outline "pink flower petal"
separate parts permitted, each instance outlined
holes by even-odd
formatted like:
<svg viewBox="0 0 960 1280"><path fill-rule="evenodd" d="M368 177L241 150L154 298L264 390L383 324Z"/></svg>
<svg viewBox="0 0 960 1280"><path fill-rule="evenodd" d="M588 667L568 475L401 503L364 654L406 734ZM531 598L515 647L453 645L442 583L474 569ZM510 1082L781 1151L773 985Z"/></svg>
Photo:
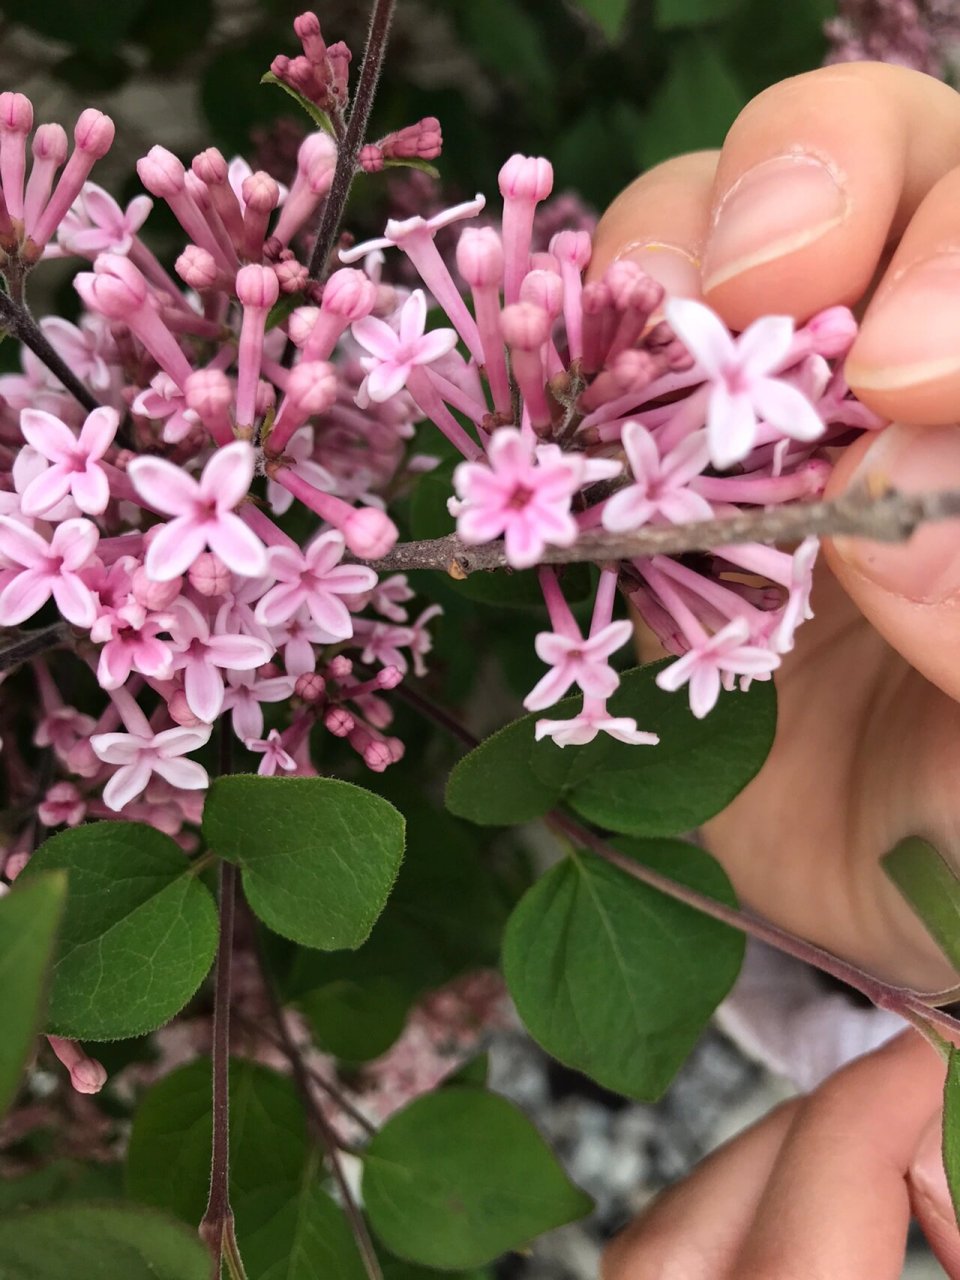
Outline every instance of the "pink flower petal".
<svg viewBox="0 0 960 1280"><path fill-rule="evenodd" d="M156 759L153 763L154 771L171 785L182 790L203 790L209 785L208 772L197 762L179 757L175 759Z"/></svg>
<svg viewBox="0 0 960 1280"><path fill-rule="evenodd" d="M205 465L199 484L199 491L204 501L216 502L216 509L220 512L230 511L248 494L255 467L255 454L253 448L247 441L238 440L216 451Z"/></svg>
<svg viewBox="0 0 960 1280"><path fill-rule="evenodd" d="M144 748L144 740L138 736L123 732L97 734L91 737L90 744L96 756L105 763L114 764L128 764L136 760Z"/></svg>
<svg viewBox="0 0 960 1280"><path fill-rule="evenodd" d="M224 696L224 684L221 672L215 665L202 659L190 661L184 668L184 691L189 708L200 720L210 723L218 716L222 708Z"/></svg>
<svg viewBox="0 0 960 1280"><path fill-rule="evenodd" d="M0 626L14 626L34 615L49 600L52 590L52 581L50 576L36 570L28 569L16 575L0 592Z"/></svg>
<svg viewBox="0 0 960 1280"><path fill-rule="evenodd" d="M336 596L327 591L308 588L306 594L307 603L314 622L335 640L344 640L353 636L353 622L350 614L343 602Z"/></svg>
<svg viewBox="0 0 960 1280"><path fill-rule="evenodd" d="M603 528L612 533L624 533L636 530L649 522L658 506L647 499L645 489L638 485L632 485L609 498L604 506L601 519Z"/></svg>
<svg viewBox="0 0 960 1280"><path fill-rule="evenodd" d="M660 473L660 455L657 445L649 431L640 422L632 421L624 425L622 433L622 441L634 478L638 481L644 481L648 483Z"/></svg>
<svg viewBox="0 0 960 1280"><path fill-rule="evenodd" d="M49 555L49 546L41 536L21 522L10 517L0 516L0 553L7 557L12 563L19 564L27 568L38 568L45 564Z"/></svg>
<svg viewBox="0 0 960 1280"><path fill-rule="evenodd" d="M825 427L813 406L799 390L785 382L766 377L756 384L753 393L753 399L756 409L767 422L792 438L804 441L814 440L823 434Z"/></svg>
<svg viewBox="0 0 960 1280"><path fill-rule="evenodd" d="M108 478L102 468L94 464L82 472L75 473L71 479L70 490L77 505L84 512L94 515L103 513L109 503L110 493Z"/></svg>
<svg viewBox="0 0 960 1280"><path fill-rule="evenodd" d="M235 514L228 512L220 515L219 519L208 527L206 535L210 548L232 572L244 577L257 578L264 576L268 569L266 550L256 534Z"/></svg>
<svg viewBox="0 0 960 1280"><path fill-rule="evenodd" d="M119 812L131 801L141 794L149 783L152 771L149 759L141 756L134 762L119 769L107 783L103 792L104 803L115 812Z"/></svg>
<svg viewBox="0 0 960 1280"><path fill-rule="evenodd" d="M664 313L669 324L686 347L711 378L719 378L726 366L736 361L736 346L725 325L709 307L697 301L673 297L666 300Z"/></svg>
<svg viewBox="0 0 960 1280"><path fill-rule="evenodd" d="M545 709L560 700L574 682L572 666L568 664L555 666L546 673L523 700L524 707L531 712Z"/></svg>
<svg viewBox="0 0 960 1280"><path fill-rule="evenodd" d="M97 615L96 601L90 590L76 574L64 572L52 580L52 592L54 600L64 618L75 625L87 629L93 625Z"/></svg>
<svg viewBox="0 0 960 1280"><path fill-rule="evenodd" d="M401 309L399 321L399 331L400 341L405 344L410 344L423 335L427 313L426 299L423 290L418 289L413 291Z"/></svg>
<svg viewBox="0 0 960 1280"><path fill-rule="evenodd" d="M738 363L744 375L751 380L766 375L778 367L787 355L792 341L794 329L793 320L787 316L766 315L754 320L736 341Z"/></svg>
<svg viewBox="0 0 960 1280"><path fill-rule="evenodd" d="M212 731L209 725L192 727L178 726L165 730L155 736L153 743L153 748L159 759L168 759L174 756L183 755L198 749L209 741Z"/></svg>
<svg viewBox="0 0 960 1280"><path fill-rule="evenodd" d="M25 488L21 497L21 511L28 516L40 516L52 510L71 490L71 473L66 467L59 463L50 466L34 478Z"/></svg>
<svg viewBox="0 0 960 1280"><path fill-rule="evenodd" d="M113 442L119 423L119 414L114 408L101 407L88 414L80 433L79 442L89 459L100 459Z"/></svg>
<svg viewBox="0 0 960 1280"><path fill-rule="evenodd" d="M359 344L373 356L382 361L392 360L396 353L399 345L399 340L395 331L383 321L374 317L368 317L354 323L351 328L352 335Z"/></svg>
<svg viewBox="0 0 960 1280"><path fill-rule="evenodd" d="M709 404L708 429L712 460L722 470L745 457L753 447L756 436L757 424L756 416L750 395L744 392L731 394L724 385L718 384L712 388Z"/></svg>
<svg viewBox="0 0 960 1280"><path fill-rule="evenodd" d="M273 654L272 646L254 637L238 634L212 635L207 646L206 659L217 666L241 670L253 669L269 661Z"/></svg>
<svg viewBox="0 0 960 1280"><path fill-rule="evenodd" d="M426 334L417 342L413 358L413 362L418 365L427 365L449 353L457 345L457 333L451 329L438 329Z"/></svg>
<svg viewBox="0 0 960 1280"><path fill-rule="evenodd" d="M407 362L391 362L385 361L369 372L365 381L368 397L375 403L383 403L390 399L403 389L411 371L411 364Z"/></svg>
<svg viewBox="0 0 960 1280"><path fill-rule="evenodd" d="M75 571L86 567L99 542L99 529L91 521L81 518L72 518L61 523L55 530L50 543L51 553L62 558L64 570Z"/></svg>
<svg viewBox="0 0 960 1280"><path fill-rule="evenodd" d="M54 415L40 409L24 409L21 414L20 422L21 432L25 440L44 457L53 462L71 460L77 451L77 438L69 427Z"/></svg>
<svg viewBox="0 0 960 1280"><path fill-rule="evenodd" d="M128 474L137 492L153 510L176 516L192 516L196 510L201 496L197 483L180 468L162 459L147 456L135 458L129 463Z"/></svg>
<svg viewBox="0 0 960 1280"><path fill-rule="evenodd" d="M169 581L185 573L206 547L206 537L203 529L191 517L179 516L165 524L151 542L144 562L147 576L156 582Z"/></svg>
<svg viewBox="0 0 960 1280"><path fill-rule="evenodd" d="M298 578L298 581L281 583L269 590L258 603L255 612L256 621L270 627L279 625L291 618L305 602L306 594Z"/></svg>

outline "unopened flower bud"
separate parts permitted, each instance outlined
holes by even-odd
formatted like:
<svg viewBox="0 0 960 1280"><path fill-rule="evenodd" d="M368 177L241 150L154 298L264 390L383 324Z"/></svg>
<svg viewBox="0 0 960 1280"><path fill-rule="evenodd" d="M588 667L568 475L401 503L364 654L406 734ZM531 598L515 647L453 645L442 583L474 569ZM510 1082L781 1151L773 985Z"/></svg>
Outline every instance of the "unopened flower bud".
<svg viewBox="0 0 960 1280"><path fill-rule="evenodd" d="M849 308L842 306L834 306L819 312L810 319L805 327L813 342L816 353L826 358L836 358L845 354L850 348L857 333L857 323Z"/></svg>
<svg viewBox="0 0 960 1280"><path fill-rule="evenodd" d="M231 578L230 570L215 553L207 551L200 554L193 563L188 572L188 579L192 587L201 595L211 597L222 595L229 589Z"/></svg>
<svg viewBox="0 0 960 1280"><path fill-rule="evenodd" d="M382 668L378 673L376 679L380 688L384 690L391 690L397 687L403 681L403 674L399 668L393 665Z"/></svg>
<svg viewBox="0 0 960 1280"><path fill-rule="evenodd" d="M335 737L346 738L353 730L355 726L355 718L343 707L334 707L327 711L324 717L324 724L327 730Z"/></svg>
<svg viewBox="0 0 960 1280"><path fill-rule="evenodd" d="M182 727L193 728L205 723L199 719L189 707L184 690L178 688L169 700L168 705L168 712L173 721Z"/></svg>
<svg viewBox="0 0 960 1280"><path fill-rule="evenodd" d="M471 288L482 288L500 284L502 280L504 259L502 244L498 233L491 227L479 228L467 228L461 233L456 250L457 267L462 277Z"/></svg>
<svg viewBox="0 0 960 1280"><path fill-rule="evenodd" d="M40 125L35 132L32 142L32 154L35 160L46 160L57 166L63 165L68 151L68 140L65 130L59 124L51 123Z"/></svg>
<svg viewBox="0 0 960 1280"><path fill-rule="evenodd" d="M498 183L501 194L504 198L537 202L544 200L551 192L553 184L553 167L547 159L540 157L527 157L516 153L508 159L499 171Z"/></svg>
<svg viewBox="0 0 960 1280"><path fill-rule="evenodd" d="M268 310L276 303L279 295L279 283L275 272L272 267L250 264L239 269L236 279L236 292L241 303L246 307Z"/></svg>
<svg viewBox="0 0 960 1280"><path fill-rule="evenodd" d="M320 22L316 14L307 10L294 19L293 25L294 31L303 46L305 56L315 64L321 64L326 54L326 45L322 38Z"/></svg>
<svg viewBox="0 0 960 1280"><path fill-rule="evenodd" d="M319 315L319 308L315 306L305 306L295 309L291 314L288 321L288 334L291 340L298 348L304 346L312 333Z"/></svg>
<svg viewBox="0 0 960 1280"><path fill-rule="evenodd" d="M364 172L373 174L382 171L384 164L384 154L379 145L375 143L370 143L363 146L358 155L358 163Z"/></svg>
<svg viewBox="0 0 960 1280"><path fill-rule="evenodd" d="M184 383L184 396L188 407L196 412L202 420L214 419L227 412L233 400L233 389L227 375L219 369L207 369L194 372Z"/></svg>
<svg viewBox="0 0 960 1280"><path fill-rule="evenodd" d="M98 255L91 273L79 273L74 279L74 285L84 302L91 310L98 311L109 319L127 320L145 304L148 294L146 281L138 269L126 258L118 254L105 253Z"/></svg>
<svg viewBox="0 0 960 1280"><path fill-rule="evenodd" d="M267 213L276 208L279 201L279 185L268 173L257 171L245 178L240 189L245 205L256 212Z"/></svg>
<svg viewBox="0 0 960 1280"><path fill-rule="evenodd" d="M356 508L340 527L347 546L351 553L363 559L377 559L387 554L396 543L398 536L397 528L387 515L376 507Z"/></svg>
<svg viewBox="0 0 960 1280"><path fill-rule="evenodd" d="M327 670L330 676L338 681L342 681L347 678L352 674L353 666L353 662L342 653L333 657L328 664Z"/></svg>
<svg viewBox="0 0 960 1280"><path fill-rule="evenodd" d="M501 315L501 331L508 346L531 351L537 351L549 338L552 325L550 314L543 308L531 302L519 302L503 308Z"/></svg>
<svg viewBox="0 0 960 1280"><path fill-rule="evenodd" d="M182 589L183 581L181 576L162 582L157 582L148 577L145 568L141 565L135 570L132 581L132 592L137 602L150 611L159 611L168 607L179 595Z"/></svg>
<svg viewBox="0 0 960 1280"><path fill-rule="evenodd" d="M32 103L23 93L8 91L0 94L0 132L7 133L18 133L24 135L28 134L33 126L34 113Z"/></svg>
<svg viewBox="0 0 960 1280"><path fill-rule="evenodd" d="M311 416L325 412L333 405L337 394L337 378L335 368L327 361L302 361L290 371L285 394L285 400L288 396L297 406L300 415Z"/></svg>
<svg viewBox="0 0 960 1280"><path fill-rule="evenodd" d="M572 264L578 271L582 271L588 264L591 258L592 246L590 234L586 231L568 230L556 233L549 242L549 250L560 262Z"/></svg>
<svg viewBox="0 0 960 1280"><path fill-rule="evenodd" d="M524 278L521 284L520 293L521 302L529 302L543 309L552 318L556 318L561 312L563 305L563 283L559 276L548 270L531 270Z"/></svg>
<svg viewBox="0 0 960 1280"><path fill-rule="evenodd" d="M325 131L319 131L306 137L298 150L297 165L312 192L316 195L325 195L332 182L337 160L337 144Z"/></svg>
<svg viewBox="0 0 960 1280"><path fill-rule="evenodd" d="M115 127L111 118L98 110L88 107L81 114L77 121L74 131L74 141L79 150L97 159L102 158L111 147L115 134Z"/></svg>
<svg viewBox="0 0 960 1280"><path fill-rule="evenodd" d="M212 254L200 247L191 244L187 246L176 260L175 269L178 275L189 287L199 291L211 288L217 283L220 274Z"/></svg>
<svg viewBox="0 0 960 1280"><path fill-rule="evenodd" d="M304 701L310 703L318 701L324 695L326 683L321 674L314 672L307 672L297 677L294 689L295 695Z"/></svg>
<svg viewBox="0 0 960 1280"><path fill-rule="evenodd" d="M154 195L160 198L170 198L185 189L185 170L181 161L169 150L156 144L136 165L137 171L144 186Z"/></svg>
<svg viewBox="0 0 960 1280"><path fill-rule="evenodd" d="M289 295L302 291L309 279L308 268L303 264L291 258L277 263L274 268L278 281L281 293Z"/></svg>
<svg viewBox="0 0 960 1280"><path fill-rule="evenodd" d="M191 167L194 174L209 185L219 185L228 182L228 167L225 159L218 149L211 147L194 157Z"/></svg>
<svg viewBox="0 0 960 1280"><path fill-rule="evenodd" d="M329 311L350 323L363 319L371 312L376 296L376 286L363 271L353 268L341 268L334 272L324 285L321 305L323 310Z"/></svg>

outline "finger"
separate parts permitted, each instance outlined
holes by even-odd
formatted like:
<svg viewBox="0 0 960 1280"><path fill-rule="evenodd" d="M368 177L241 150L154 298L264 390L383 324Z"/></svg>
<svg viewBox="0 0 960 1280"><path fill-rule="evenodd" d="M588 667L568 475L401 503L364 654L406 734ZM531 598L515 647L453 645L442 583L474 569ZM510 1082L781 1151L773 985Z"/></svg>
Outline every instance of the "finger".
<svg viewBox="0 0 960 1280"><path fill-rule="evenodd" d="M660 1196L649 1210L637 1219L606 1248L602 1269L603 1280L656 1280L668 1274L691 1280L715 1280L726 1273L742 1243L797 1106L791 1104L778 1109L711 1155L687 1178Z"/></svg>
<svg viewBox="0 0 960 1280"><path fill-rule="evenodd" d="M909 1172L908 1181L913 1211L933 1251L951 1280L960 1280L960 1235L945 1175L942 1152L942 1114L938 1113L929 1124L921 1140Z"/></svg>
<svg viewBox="0 0 960 1280"><path fill-rule="evenodd" d="M858 395L884 416L902 421L941 424L960 419L960 169L956 167L938 182L922 202L906 230L869 307L846 366L847 378Z"/></svg>
<svg viewBox="0 0 960 1280"><path fill-rule="evenodd" d="M931 77L900 67L862 62L825 68L776 84L749 103L730 130L721 153L702 265L704 295L730 325L738 330L763 313L788 313L802 319L828 304L855 303L868 288L889 237L899 235L926 192L960 160L960 96Z"/></svg>
<svg viewBox="0 0 960 1280"><path fill-rule="evenodd" d="M825 554L837 578L870 622L918 670L952 698L960 699L960 670L956 661L960 636L960 519L923 524L906 543L882 543L848 537L825 543ZM960 488L960 426L913 428L894 424L878 434L863 437L844 453L831 477L826 496L835 498L852 486L865 486L876 493L891 484L908 493Z"/></svg>
<svg viewBox="0 0 960 1280"><path fill-rule="evenodd" d="M939 1105L945 1067L933 1049L911 1030L881 1050L846 1067L803 1102L785 1139L750 1232L730 1274L764 1280L829 1276L831 1280L896 1280L900 1276L911 1209L905 1178L921 1136Z"/></svg>
<svg viewBox="0 0 960 1280"><path fill-rule="evenodd" d="M700 256L707 227L710 195L719 152L709 151L681 156L654 167L631 184L611 205L600 221L595 234L593 254L588 275L592 279L598 278L611 261L624 258L633 260L675 296L700 297Z"/></svg>

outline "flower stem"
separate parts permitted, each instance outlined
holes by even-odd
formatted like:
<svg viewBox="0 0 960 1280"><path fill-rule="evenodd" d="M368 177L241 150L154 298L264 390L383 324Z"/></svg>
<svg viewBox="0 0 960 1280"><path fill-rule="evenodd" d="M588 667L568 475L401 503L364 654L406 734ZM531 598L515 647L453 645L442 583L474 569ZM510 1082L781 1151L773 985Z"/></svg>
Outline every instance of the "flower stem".
<svg viewBox="0 0 960 1280"><path fill-rule="evenodd" d="M212 1280L219 1280L222 1257L226 1259L232 1280L246 1280L234 1235L234 1218L229 1196L229 1071L231 971L236 895L236 868L231 862L220 860L219 937L216 968L213 1025L212 1073L213 1079L213 1128L210 1190L207 1206L199 1228L201 1238L210 1250L213 1260Z"/></svg>
<svg viewBox="0 0 960 1280"><path fill-rule="evenodd" d="M50 343L31 315L25 303L16 300L0 289L0 325L29 348L49 370L87 411L91 412L99 407L99 402L78 378Z"/></svg>
<svg viewBox="0 0 960 1280"><path fill-rule="evenodd" d="M0 642L0 673L4 673L29 660L67 641L71 635L67 623L59 622L31 631L16 633L5 643Z"/></svg>
<svg viewBox="0 0 960 1280"><path fill-rule="evenodd" d="M325 272L330 253L336 240L356 169L359 152L363 143L382 67L396 0L375 0L357 85L345 132L339 146L338 158L333 180L323 210L308 268L311 280L318 280Z"/></svg>

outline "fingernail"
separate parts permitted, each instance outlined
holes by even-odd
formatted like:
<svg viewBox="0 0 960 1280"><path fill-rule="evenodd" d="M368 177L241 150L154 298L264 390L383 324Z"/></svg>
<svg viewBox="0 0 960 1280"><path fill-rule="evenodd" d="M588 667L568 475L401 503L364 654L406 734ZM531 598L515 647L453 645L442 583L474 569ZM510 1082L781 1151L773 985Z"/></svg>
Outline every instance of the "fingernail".
<svg viewBox="0 0 960 1280"><path fill-rule="evenodd" d="M923 524L905 544L878 543L861 539L835 538L834 550L847 563L882 588L917 603L938 603L960 593L960 519L953 519ZM848 487L864 486L871 492L879 492L891 486L906 492L929 492L960 487L960 426L917 428L893 424L876 437L852 475Z"/></svg>
<svg viewBox="0 0 960 1280"><path fill-rule="evenodd" d="M960 372L960 252L947 252L911 265L874 301L865 318L851 353L846 372L849 383L867 389L885 390L919 385Z"/></svg>
<svg viewBox="0 0 960 1280"><path fill-rule="evenodd" d="M626 259L637 264L663 287L669 296L700 298L700 273L698 260L687 251L673 244L657 241L630 243L617 255L617 259Z"/></svg>
<svg viewBox="0 0 960 1280"><path fill-rule="evenodd" d="M954 1221L953 1206L945 1171L942 1150L942 1113L938 1111L923 1133L910 1168L910 1180L916 1193L920 1194L937 1214L949 1223Z"/></svg>
<svg viewBox="0 0 960 1280"><path fill-rule="evenodd" d="M715 214L705 250L703 272L705 291L760 265L774 261L811 244L844 221L848 210L848 199L838 180L823 161L808 155L784 155L761 163L743 174L724 197Z"/></svg>

